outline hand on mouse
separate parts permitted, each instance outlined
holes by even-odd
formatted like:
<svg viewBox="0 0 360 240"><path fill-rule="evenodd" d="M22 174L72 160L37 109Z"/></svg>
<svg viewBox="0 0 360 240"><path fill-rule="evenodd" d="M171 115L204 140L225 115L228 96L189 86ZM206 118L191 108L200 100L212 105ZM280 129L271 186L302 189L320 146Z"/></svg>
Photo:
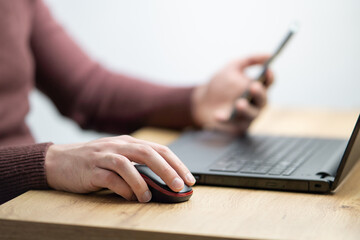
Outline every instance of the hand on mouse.
<svg viewBox="0 0 360 240"><path fill-rule="evenodd" d="M49 147L45 159L45 168L48 185L54 189L78 193L86 193L99 190L103 188L108 188L128 200L137 200L143 202L147 202L151 200L151 194L146 183L134 166L133 162L144 164L148 166L174 191L179 192L184 186L184 181L187 185L191 186L195 183L195 179L187 168L171 150L165 146L124 135L123 136L104 138L85 143L62 145L53 145Z"/></svg>
<svg viewBox="0 0 360 240"><path fill-rule="evenodd" d="M266 104L266 89L273 83L274 79L272 72L269 69L266 74L266 79L265 86L258 82L252 82L250 78L246 76L245 69L250 66L264 63L269 59L270 55L256 55L233 62L228 65L212 78L210 82L204 85L198 86L194 91L192 101L192 112L195 122L201 127L219 130L239 134L244 133L247 129L252 121L258 116L260 111ZM250 104L244 99L238 99L241 94L248 89L253 98L254 105ZM234 103L237 111L237 118L233 121L229 121Z"/></svg>

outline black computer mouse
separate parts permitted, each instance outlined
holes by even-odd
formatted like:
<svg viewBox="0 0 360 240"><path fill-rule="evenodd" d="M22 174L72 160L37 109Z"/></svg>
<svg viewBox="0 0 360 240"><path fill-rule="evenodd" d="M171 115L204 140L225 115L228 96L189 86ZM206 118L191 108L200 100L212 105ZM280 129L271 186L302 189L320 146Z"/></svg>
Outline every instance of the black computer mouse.
<svg viewBox="0 0 360 240"><path fill-rule="evenodd" d="M193 193L193 189L185 184L183 189L179 192L175 192L168 187L165 182L148 167L145 165L134 165L144 179L148 186L152 194L151 202L170 203L176 203L183 202L189 200Z"/></svg>

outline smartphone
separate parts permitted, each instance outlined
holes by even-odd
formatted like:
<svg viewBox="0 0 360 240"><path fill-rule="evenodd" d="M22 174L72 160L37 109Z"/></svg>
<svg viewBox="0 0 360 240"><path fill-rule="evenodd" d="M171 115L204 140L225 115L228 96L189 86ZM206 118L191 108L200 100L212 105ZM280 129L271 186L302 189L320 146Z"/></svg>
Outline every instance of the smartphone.
<svg viewBox="0 0 360 240"><path fill-rule="evenodd" d="M290 27L285 37L279 46L269 59L265 62L259 75L255 80L256 81L260 82L265 85L266 77L266 72L270 65L274 60L280 53L285 46L289 41L293 35L297 32L299 27L297 23L293 23ZM249 103L253 104L253 100L249 90L247 90L238 98L243 98L248 99ZM236 118L237 112L235 106L234 106L229 120L233 120Z"/></svg>

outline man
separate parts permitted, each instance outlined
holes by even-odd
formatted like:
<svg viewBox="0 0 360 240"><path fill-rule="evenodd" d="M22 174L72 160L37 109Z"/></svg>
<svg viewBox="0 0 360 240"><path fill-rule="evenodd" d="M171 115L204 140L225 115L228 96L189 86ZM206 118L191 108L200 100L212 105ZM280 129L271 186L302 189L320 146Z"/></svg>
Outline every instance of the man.
<svg viewBox="0 0 360 240"><path fill-rule="evenodd" d="M133 162L145 164L161 177L172 190L180 191L185 184L192 186L196 181L181 160L165 146L133 138L127 135L100 139L85 143L62 145L47 143L36 144L24 120L29 110L28 95L34 85L50 97L62 114L73 119L82 127L119 134L126 134L140 127L148 125L175 128L182 128L190 125L216 129L240 134L244 132L266 103L266 88L274 81L271 72L267 73L266 86L252 82L243 72L248 66L264 63L270 56L264 55L255 56L232 62L218 73L206 85L184 88L176 88L157 85L111 72L90 59L70 38L54 20L46 7L41 0L24 0L14 1L0 0L0 106L0 204L30 189L52 189L80 193L85 193L107 188L128 200L136 200L143 202L151 201L151 194L145 182L133 165ZM235 100L248 88L254 99L254 106L243 100ZM230 112L235 103L237 118L229 122Z"/></svg>

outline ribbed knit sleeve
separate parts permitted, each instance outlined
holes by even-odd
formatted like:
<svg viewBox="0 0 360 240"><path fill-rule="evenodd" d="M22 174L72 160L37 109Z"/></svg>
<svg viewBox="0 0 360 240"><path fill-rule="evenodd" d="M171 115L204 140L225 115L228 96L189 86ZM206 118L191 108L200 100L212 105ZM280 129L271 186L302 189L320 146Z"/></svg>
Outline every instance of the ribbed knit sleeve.
<svg viewBox="0 0 360 240"><path fill-rule="evenodd" d="M45 157L48 147L53 143L42 143L42 144L8 147L0 147L0 204L1 204L31 189L48 189L45 173L44 164Z"/></svg>

